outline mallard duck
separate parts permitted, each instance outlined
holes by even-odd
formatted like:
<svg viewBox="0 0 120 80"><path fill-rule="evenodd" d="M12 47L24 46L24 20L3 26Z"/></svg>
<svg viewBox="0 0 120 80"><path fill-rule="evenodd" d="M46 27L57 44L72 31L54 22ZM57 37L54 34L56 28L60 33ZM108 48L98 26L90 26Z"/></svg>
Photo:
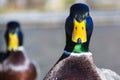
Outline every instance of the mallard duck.
<svg viewBox="0 0 120 80"><path fill-rule="evenodd" d="M31 62L26 53L23 46L23 34L19 23L15 21L11 21L7 24L7 28L5 32L5 38L7 46L7 50L6 54L8 55L7 57L3 58L2 63L0 63L1 67L0 65L0 80L36 80L37 74L36 68L34 64Z"/></svg>
<svg viewBox="0 0 120 80"><path fill-rule="evenodd" d="M64 49L64 53L63 54L57 62L47 74L44 79L45 80L102 80L97 72L95 64L93 63L92 54L89 49L89 44L93 29L93 22L91 17L89 13L89 9L87 5L82 3L77 3L73 5L72 5L70 9L70 13L66 20L65 26L66 38L66 44Z"/></svg>

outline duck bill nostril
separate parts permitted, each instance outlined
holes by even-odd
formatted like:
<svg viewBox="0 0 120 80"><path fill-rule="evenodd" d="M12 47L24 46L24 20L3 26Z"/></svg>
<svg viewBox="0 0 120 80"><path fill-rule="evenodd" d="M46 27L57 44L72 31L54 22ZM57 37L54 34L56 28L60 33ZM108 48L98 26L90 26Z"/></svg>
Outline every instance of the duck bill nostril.
<svg viewBox="0 0 120 80"><path fill-rule="evenodd" d="M77 43L80 44L82 42L80 38L78 38Z"/></svg>

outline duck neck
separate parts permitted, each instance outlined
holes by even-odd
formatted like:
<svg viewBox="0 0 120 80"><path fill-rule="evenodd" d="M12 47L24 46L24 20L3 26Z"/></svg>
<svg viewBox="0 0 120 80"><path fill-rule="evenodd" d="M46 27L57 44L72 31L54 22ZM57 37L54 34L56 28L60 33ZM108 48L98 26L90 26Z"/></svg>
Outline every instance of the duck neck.
<svg viewBox="0 0 120 80"><path fill-rule="evenodd" d="M76 44L74 47L72 52L75 53L82 54L80 53L88 52L89 51L88 47L82 44Z"/></svg>
<svg viewBox="0 0 120 80"><path fill-rule="evenodd" d="M74 52L72 53L76 53L80 54L85 52L89 52L89 41L91 40L89 40L86 42L81 44L77 44L73 42L68 38L67 37L66 44L64 50L71 53Z"/></svg>
<svg viewBox="0 0 120 80"><path fill-rule="evenodd" d="M71 45L66 45L64 50L71 53L81 54L85 52L89 52L89 49L88 45L84 44L73 44L75 45L69 44Z"/></svg>

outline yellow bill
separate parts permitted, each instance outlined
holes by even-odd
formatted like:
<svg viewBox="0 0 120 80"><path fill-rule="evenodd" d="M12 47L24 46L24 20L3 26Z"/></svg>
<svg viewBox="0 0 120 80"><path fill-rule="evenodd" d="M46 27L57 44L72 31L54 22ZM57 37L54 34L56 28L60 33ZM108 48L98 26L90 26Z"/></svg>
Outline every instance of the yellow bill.
<svg viewBox="0 0 120 80"><path fill-rule="evenodd" d="M85 43L87 40L86 26L86 23L84 19L82 22L78 22L78 21L74 19L74 27L72 35L72 41L76 43L78 43L78 39L82 40L81 41L81 43Z"/></svg>
<svg viewBox="0 0 120 80"><path fill-rule="evenodd" d="M8 46L8 50L11 51L11 50L16 51L18 47L19 43L18 37L16 33L15 34L9 33L9 39L8 43L9 41Z"/></svg>

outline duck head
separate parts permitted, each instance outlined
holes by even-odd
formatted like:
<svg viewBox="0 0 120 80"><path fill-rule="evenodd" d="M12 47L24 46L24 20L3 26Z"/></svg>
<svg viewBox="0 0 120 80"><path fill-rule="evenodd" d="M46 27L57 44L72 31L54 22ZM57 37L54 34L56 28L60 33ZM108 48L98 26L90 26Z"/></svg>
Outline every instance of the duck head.
<svg viewBox="0 0 120 80"><path fill-rule="evenodd" d="M90 39L93 29L93 22L91 17L89 13L89 9L87 5L81 3L77 3L77 4L72 5L70 9L70 13L66 20L65 26L66 38L66 43L65 50L69 52L79 53L84 52L88 52L89 50L89 45Z"/></svg>
<svg viewBox="0 0 120 80"><path fill-rule="evenodd" d="M19 47L23 45L23 36L20 25L18 22L14 21L9 21L11 22L8 22L6 31L5 32L5 38L7 47L7 51L16 51L18 48Z"/></svg>

